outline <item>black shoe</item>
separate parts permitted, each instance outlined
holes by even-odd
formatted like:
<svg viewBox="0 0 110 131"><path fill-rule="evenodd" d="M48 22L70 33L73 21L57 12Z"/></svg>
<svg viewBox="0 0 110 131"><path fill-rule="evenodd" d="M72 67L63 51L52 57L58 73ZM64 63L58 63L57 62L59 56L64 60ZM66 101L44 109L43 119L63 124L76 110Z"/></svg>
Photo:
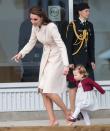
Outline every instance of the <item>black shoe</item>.
<svg viewBox="0 0 110 131"><path fill-rule="evenodd" d="M84 119L82 114L81 111L78 115L77 120L80 121L78 120L83 120Z"/></svg>

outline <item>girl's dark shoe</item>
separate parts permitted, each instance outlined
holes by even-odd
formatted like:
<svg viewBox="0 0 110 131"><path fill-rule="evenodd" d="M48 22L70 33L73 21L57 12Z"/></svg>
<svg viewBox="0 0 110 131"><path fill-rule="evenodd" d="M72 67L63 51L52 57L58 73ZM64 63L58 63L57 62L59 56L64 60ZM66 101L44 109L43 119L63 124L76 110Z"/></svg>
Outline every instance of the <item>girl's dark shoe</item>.
<svg viewBox="0 0 110 131"><path fill-rule="evenodd" d="M78 115L77 120L80 121L78 120L83 120L84 119L82 114L81 111Z"/></svg>

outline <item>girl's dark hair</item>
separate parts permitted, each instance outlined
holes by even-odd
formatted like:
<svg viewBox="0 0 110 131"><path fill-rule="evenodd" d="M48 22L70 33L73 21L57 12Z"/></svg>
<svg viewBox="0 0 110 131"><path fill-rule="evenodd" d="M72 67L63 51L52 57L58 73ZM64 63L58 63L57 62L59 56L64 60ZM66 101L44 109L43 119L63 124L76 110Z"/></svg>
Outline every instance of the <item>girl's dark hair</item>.
<svg viewBox="0 0 110 131"><path fill-rule="evenodd" d="M35 6L33 7L31 7L29 11L30 14L38 15L38 16L43 18L43 23L41 24L47 24L51 22L51 21L48 17L46 13L42 10L42 8Z"/></svg>

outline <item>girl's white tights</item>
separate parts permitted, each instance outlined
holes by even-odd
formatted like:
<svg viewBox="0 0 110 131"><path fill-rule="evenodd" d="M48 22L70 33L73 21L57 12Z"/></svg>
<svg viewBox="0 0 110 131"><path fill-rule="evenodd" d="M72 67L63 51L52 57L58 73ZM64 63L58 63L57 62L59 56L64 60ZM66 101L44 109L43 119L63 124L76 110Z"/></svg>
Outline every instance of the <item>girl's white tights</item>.
<svg viewBox="0 0 110 131"><path fill-rule="evenodd" d="M73 118L77 118L79 113L81 112L84 118L85 124L87 125L91 125L91 122L88 114L87 111L83 110L82 110L78 107L77 106L73 114L72 115Z"/></svg>

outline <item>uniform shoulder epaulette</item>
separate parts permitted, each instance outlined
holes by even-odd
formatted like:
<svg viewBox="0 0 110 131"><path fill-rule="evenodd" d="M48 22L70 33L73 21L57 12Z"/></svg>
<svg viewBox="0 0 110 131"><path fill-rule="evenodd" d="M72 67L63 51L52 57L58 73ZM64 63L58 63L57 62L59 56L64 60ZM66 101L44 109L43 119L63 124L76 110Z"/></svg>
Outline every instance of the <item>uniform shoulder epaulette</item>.
<svg viewBox="0 0 110 131"><path fill-rule="evenodd" d="M75 20L72 21L68 24L71 26L73 26L73 22L74 23L77 21Z"/></svg>
<svg viewBox="0 0 110 131"><path fill-rule="evenodd" d="M71 23L70 21L69 26L72 26L72 22Z"/></svg>
<svg viewBox="0 0 110 131"><path fill-rule="evenodd" d="M87 20L86 23L90 24L94 24L92 22Z"/></svg>

